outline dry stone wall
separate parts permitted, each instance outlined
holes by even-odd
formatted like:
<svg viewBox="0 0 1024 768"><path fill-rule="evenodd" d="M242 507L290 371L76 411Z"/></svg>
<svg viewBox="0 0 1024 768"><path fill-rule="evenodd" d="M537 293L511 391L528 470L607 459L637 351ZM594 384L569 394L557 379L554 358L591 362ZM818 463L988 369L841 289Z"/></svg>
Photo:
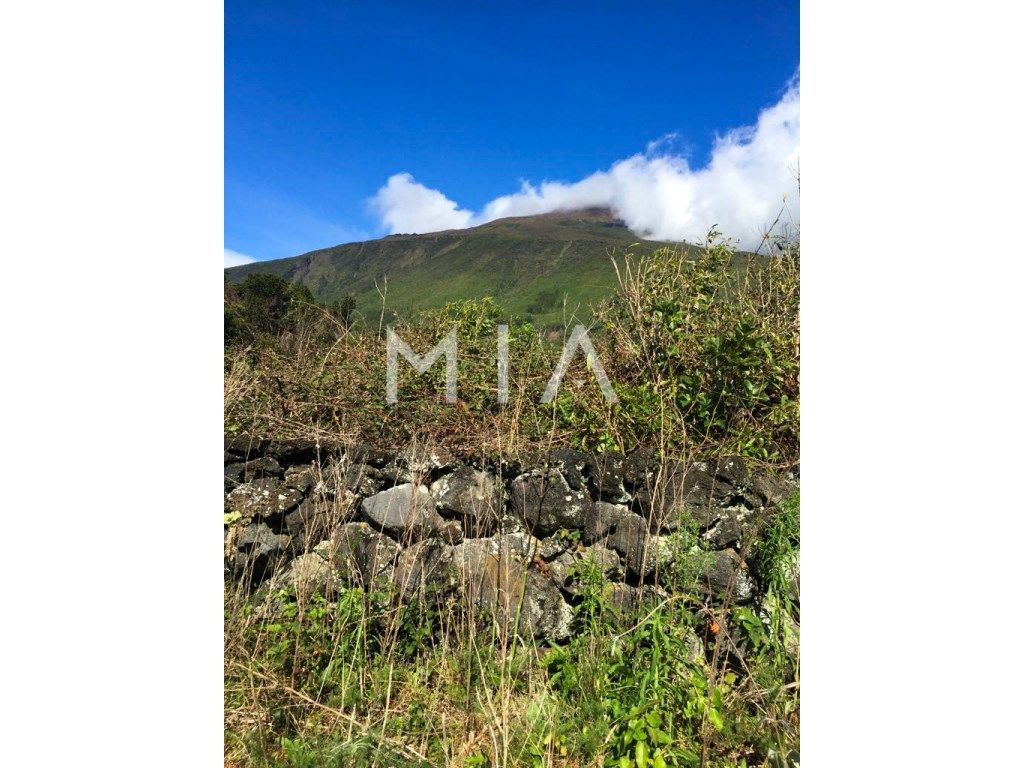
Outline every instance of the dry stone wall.
<svg viewBox="0 0 1024 768"><path fill-rule="evenodd" d="M775 507L798 488L798 475L751 474L741 457L729 457L690 463L656 462L653 450L592 455L565 448L521 462L457 460L438 447L412 446L393 452L360 445L329 444L303 440L271 441L246 437L225 439L225 577L265 596L284 588L303 595L355 585L389 589L401 600L463 601L524 635L555 643L570 637L573 604L579 597L581 571L601 573L607 603L627 612L683 583L707 601L753 602L761 594L753 541Z"/></svg>

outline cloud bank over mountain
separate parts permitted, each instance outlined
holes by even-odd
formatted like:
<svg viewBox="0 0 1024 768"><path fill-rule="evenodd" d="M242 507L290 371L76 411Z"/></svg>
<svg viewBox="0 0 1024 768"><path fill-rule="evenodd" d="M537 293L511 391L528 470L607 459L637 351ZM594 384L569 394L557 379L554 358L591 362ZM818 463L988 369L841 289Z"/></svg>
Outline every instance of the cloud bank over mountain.
<svg viewBox="0 0 1024 768"><path fill-rule="evenodd" d="M474 226L500 218L600 206L611 208L632 230L649 239L701 241L713 224L742 248L754 248L760 243L762 234L783 210L782 222L799 227L799 82L788 89L779 102L761 111L755 125L737 128L716 139L707 166L692 170L684 157L666 150L673 142L658 139L649 143L644 152L614 163L607 171L599 171L576 182L545 181L536 186L525 181L518 192L496 198L477 213L460 207L443 193L420 184L408 173L395 173L370 201L370 206L390 233L421 233Z"/></svg>

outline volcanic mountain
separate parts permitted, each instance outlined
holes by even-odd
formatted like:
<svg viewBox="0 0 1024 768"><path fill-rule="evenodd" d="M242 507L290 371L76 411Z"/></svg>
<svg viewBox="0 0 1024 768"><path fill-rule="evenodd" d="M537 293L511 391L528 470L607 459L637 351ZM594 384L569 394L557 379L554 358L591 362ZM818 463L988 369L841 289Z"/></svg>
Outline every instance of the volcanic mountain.
<svg viewBox="0 0 1024 768"><path fill-rule="evenodd" d="M612 257L621 262L626 252L639 255L667 245L691 254L693 246L642 240L606 209L594 208L496 220L473 228L421 234L397 234L374 240L339 245L288 258L246 264L224 270L227 281L240 282L251 273L269 273L308 287L319 301L329 302L350 294L355 295L357 310L369 319L380 315L382 301L389 315L405 315L466 298L494 297L504 312L544 325L559 324L573 314L584 320L590 317L588 305L608 295L618 283Z"/></svg>

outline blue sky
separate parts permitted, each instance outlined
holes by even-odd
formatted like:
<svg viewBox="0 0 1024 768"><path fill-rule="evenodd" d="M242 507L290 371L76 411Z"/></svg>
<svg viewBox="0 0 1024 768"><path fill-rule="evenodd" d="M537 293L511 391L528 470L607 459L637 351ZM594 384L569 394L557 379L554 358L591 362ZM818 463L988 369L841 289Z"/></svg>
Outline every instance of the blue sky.
<svg viewBox="0 0 1024 768"><path fill-rule="evenodd" d="M734 129L756 124L762 111L783 100L799 71L798 2L489 4L483 3L272 3L226 0L225 9L225 248L257 259L280 258L343 242L397 232L477 224L494 198L519 192L522 182L562 181L573 184L633 156L668 156L676 174L704 167L712 156L715 139ZM600 199L621 200L625 194L608 179L598 179ZM676 231L661 220L640 226L655 234ZM644 165L644 179L662 178L660 170ZM423 205L441 207L441 218L424 215ZM794 117L788 112L783 124L791 130ZM517 204L496 210L527 211ZM737 144L750 141L749 135L737 134ZM694 214L688 227L705 220Z"/></svg>

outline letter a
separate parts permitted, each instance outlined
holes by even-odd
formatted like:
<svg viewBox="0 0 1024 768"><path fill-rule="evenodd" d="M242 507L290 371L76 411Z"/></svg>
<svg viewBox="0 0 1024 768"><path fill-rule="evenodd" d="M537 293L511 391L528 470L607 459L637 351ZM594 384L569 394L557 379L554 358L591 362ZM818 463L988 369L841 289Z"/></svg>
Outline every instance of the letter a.
<svg viewBox="0 0 1024 768"><path fill-rule="evenodd" d="M565 346L560 360L548 383L540 403L550 403L556 395L561 381L565 374L577 348L582 347L587 356L587 360L594 373L606 401L611 404L617 403L618 399L606 375L604 368L585 328L581 325L576 325Z"/></svg>

